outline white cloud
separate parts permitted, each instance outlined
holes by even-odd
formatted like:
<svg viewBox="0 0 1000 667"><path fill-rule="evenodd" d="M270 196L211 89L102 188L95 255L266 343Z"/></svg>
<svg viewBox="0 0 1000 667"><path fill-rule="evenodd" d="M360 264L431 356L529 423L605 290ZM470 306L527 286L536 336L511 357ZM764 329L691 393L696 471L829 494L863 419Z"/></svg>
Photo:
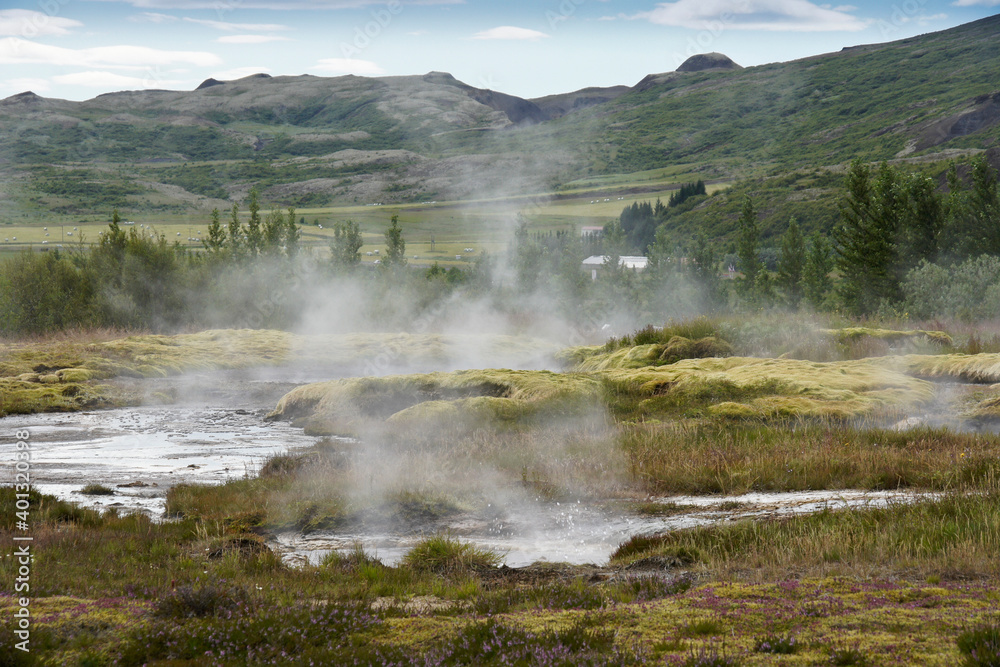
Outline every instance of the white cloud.
<svg viewBox="0 0 1000 667"><path fill-rule="evenodd" d="M712 28L716 30L730 29L772 31L857 31L868 27L866 22L849 14L842 8L824 8L806 0L694 0L678 0L659 4L656 9L634 15L629 18L645 19L656 24L697 29Z"/></svg>
<svg viewBox="0 0 1000 667"><path fill-rule="evenodd" d="M512 26L501 26L473 34L473 39L482 40L526 40L533 41L550 36L540 31Z"/></svg>
<svg viewBox="0 0 1000 667"><path fill-rule="evenodd" d="M46 79L38 78L17 78L10 79L0 82L0 90L9 91L13 94L29 91L35 92L36 94L49 91L51 88L50 82Z"/></svg>
<svg viewBox="0 0 1000 667"><path fill-rule="evenodd" d="M177 17L160 13L150 12L145 12L127 17L130 22L141 23L152 23L157 24L173 22L179 20Z"/></svg>
<svg viewBox="0 0 1000 667"><path fill-rule="evenodd" d="M371 6L386 5L385 0L185 0L99 0L106 2L123 2L138 8L150 8L184 10L191 9L209 9L223 12L227 9L262 9L279 11L296 10L357 9ZM465 4L465 0L396 0L402 5L446 5Z"/></svg>
<svg viewBox="0 0 1000 667"><path fill-rule="evenodd" d="M262 73L269 73L271 68L261 67L247 66L232 69L214 74L213 78L223 81L231 81L255 74Z"/></svg>
<svg viewBox="0 0 1000 667"><path fill-rule="evenodd" d="M955 6L984 6L991 7L1000 5L1000 0L957 0L951 4Z"/></svg>
<svg viewBox="0 0 1000 667"><path fill-rule="evenodd" d="M105 89L114 88L121 90L134 89L176 87L185 84L181 81L161 79L156 77L132 77L104 71L85 71L51 77L54 83L65 85L74 85Z"/></svg>
<svg viewBox="0 0 1000 667"><path fill-rule="evenodd" d="M180 63L198 66L210 66L220 64L222 60L213 53L186 51L166 51L147 47L124 45L74 49L58 47L15 38L8 37L0 39L0 64L44 64L62 66L97 67L113 67L127 69L139 69L150 66L169 65Z"/></svg>
<svg viewBox="0 0 1000 667"><path fill-rule="evenodd" d="M184 21L202 25L229 32L256 31L270 32L291 30L290 26L279 24L243 24L191 18L185 16Z"/></svg>
<svg viewBox="0 0 1000 667"><path fill-rule="evenodd" d="M53 16L33 10L19 9L0 10L0 36L14 36L28 38L33 38L39 36L64 35L69 34L71 29L84 26L81 22L63 17Z"/></svg>
<svg viewBox="0 0 1000 667"><path fill-rule="evenodd" d="M289 38L281 36L263 35L230 35L219 37L216 41L220 43L235 44L255 44L266 43L276 41L289 41Z"/></svg>
<svg viewBox="0 0 1000 667"><path fill-rule="evenodd" d="M330 58L326 59L321 59L313 69L329 73L342 74L352 74L366 76L373 76L385 74L385 70L375 63L371 61L357 59L343 58Z"/></svg>

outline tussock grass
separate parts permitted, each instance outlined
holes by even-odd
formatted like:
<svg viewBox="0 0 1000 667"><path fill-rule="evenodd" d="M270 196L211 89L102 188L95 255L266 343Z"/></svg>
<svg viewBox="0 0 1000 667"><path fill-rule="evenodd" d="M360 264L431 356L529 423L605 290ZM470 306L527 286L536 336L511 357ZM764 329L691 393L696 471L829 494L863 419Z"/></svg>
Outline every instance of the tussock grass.
<svg viewBox="0 0 1000 667"><path fill-rule="evenodd" d="M416 544L403 558L402 565L412 569L444 575L454 575L467 573L471 571L483 571L498 567L503 561L503 555L480 548L446 534L428 537Z"/></svg>
<svg viewBox="0 0 1000 667"><path fill-rule="evenodd" d="M115 491L113 489L103 485L92 483L84 486L80 491L81 494L88 495L114 495Z"/></svg>
<svg viewBox="0 0 1000 667"><path fill-rule="evenodd" d="M793 429L763 424L724 424L665 423L636 425L621 429L618 442L628 458L630 478L644 492L654 494L739 494L751 491L784 491L830 489L859 489L874 490L908 488L944 490L978 485L1000 476L1000 435L959 433L944 429L922 428L905 431L851 428L847 426L808 424Z"/></svg>
<svg viewBox="0 0 1000 667"><path fill-rule="evenodd" d="M906 355L898 358L886 360L886 365L918 377L952 380L975 383L1000 383L1000 353L982 353L973 355L958 354L936 355Z"/></svg>
<svg viewBox="0 0 1000 667"><path fill-rule="evenodd" d="M884 508L845 509L783 520L739 522L672 532L653 537L645 536L635 546L627 542L610 558L612 563L626 564L634 560L662 555L681 548L697 551L705 568L717 574L724 572L752 572L752 576L771 577L790 572L824 575L835 573L869 576L893 572L938 573L953 577L995 577L1000 575L1000 565L994 556L1000 549L1000 504L994 480L993 489L980 493L953 493L936 500L894 504Z"/></svg>

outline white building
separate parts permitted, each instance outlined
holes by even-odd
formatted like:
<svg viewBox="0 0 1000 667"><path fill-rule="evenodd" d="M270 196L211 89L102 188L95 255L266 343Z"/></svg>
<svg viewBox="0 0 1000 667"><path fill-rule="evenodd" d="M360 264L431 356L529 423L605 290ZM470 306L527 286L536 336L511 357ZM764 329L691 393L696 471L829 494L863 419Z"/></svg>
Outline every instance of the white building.
<svg viewBox="0 0 1000 667"><path fill-rule="evenodd" d="M649 261L648 257L642 256L621 256L619 259L619 266L627 270L638 271L646 270ZM590 271L592 280L596 280L599 271L603 269L610 260L609 256L595 256L587 257L582 263L583 268Z"/></svg>

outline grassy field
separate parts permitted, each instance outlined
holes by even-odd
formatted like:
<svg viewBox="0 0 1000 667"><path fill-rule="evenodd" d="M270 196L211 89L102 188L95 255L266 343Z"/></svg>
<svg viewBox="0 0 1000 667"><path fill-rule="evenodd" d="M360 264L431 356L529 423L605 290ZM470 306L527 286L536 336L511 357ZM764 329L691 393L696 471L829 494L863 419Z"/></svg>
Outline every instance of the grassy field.
<svg viewBox="0 0 1000 667"><path fill-rule="evenodd" d="M668 198L685 178L694 178L683 172L675 178L664 175L652 183L642 174L619 177L615 185L598 185L574 188L572 192L498 199L386 205L341 206L297 209L296 216L306 222L300 226L303 246L326 252L333 239L333 228L336 223L351 220L360 224L366 244L361 248L362 262L371 263L379 259L375 251L384 252L384 232L392 215L398 215L407 245L407 257L413 264L468 267L483 251L495 255L504 252L521 215L527 220L532 232L569 231L577 235L581 226L602 226L617 218L624 207L634 202ZM81 242L95 243L111 218L98 215L47 215L29 223L15 216L0 226L0 259L25 249L70 251ZM141 230L165 236L167 241L194 250L202 249L201 238L207 237L209 210L202 213L142 213L126 214L125 220ZM723 189L725 185L709 185L709 192ZM227 219L227 211L223 210L223 224ZM245 208L242 212L244 223L247 215Z"/></svg>

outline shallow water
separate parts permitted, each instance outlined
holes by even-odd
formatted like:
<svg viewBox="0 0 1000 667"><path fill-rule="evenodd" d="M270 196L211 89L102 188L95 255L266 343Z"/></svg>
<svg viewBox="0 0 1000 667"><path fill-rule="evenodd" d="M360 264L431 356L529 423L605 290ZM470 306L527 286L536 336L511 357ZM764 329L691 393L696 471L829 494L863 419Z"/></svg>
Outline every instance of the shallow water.
<svg viewBox="0 0 1000 667"><path fill-rule="evenodd" d="M31 431L33 484L40 491L90 507L145 512L158 519L163 516L167 489L178 483L214 484L254 474L270 455L308 448L318 440L285 422L266 422L263 418L285 392L300 384L338 376L330 369L269 369L265 372L233 371L158 380L122 380L150 396L174 396L176 404L62 414L16 416L0 419L0 438L22 428ZM620 544L633 536L739 519L804 513L849 506L880 506L894 501L907 502L922 496L901 492L814 491L789 493L757 493L728 497L673 497L653 499L671 507L661 516L640 515L627 510L627 502L547 502L523 498L478 512L458 515L425 527L426 535L444 532L504 554L507 566L518 567L538 561L603 564ZM277 535L271 544L290 563L317 562L331 550L347 550L358 544L387 564L395 563L425 535L418 531L390 530L385 526L371 526L352 532ZM957 398L964 398L968 386L941 386L942 400L927 414L918 415L902 428L936 423L939 414L952 414ZM82 496L80 490L89 483L115 488L114 496Z"/></svg>
<svg viewBox="0 0 1000 667"><path fill-rule="evenodd" d="M229 479L255 474L268 456L312 446L317 440L286 424L264 423L262 412L238 409L178 407L139 407L66 414L47 414L9 417L0 422L9 433L19 429L28 429L32 448L32 480L37 490L89 507L102 508L116 507L123 511L141 510L155 517L163 516L166 491L173 485L183 483L219 484ZM78 492L87 484L101 484L115 489L115 494L108 496L83 495Z"/></svg>
<svg viewBox="0 0 1000 667"><path fill-rule="evenodd" d="M495 522L476 517L461 517L435 530L502 554L507 567L521 567L540 561L603 565L619 545L635 535L662 532L748 518L801 514L847 507L882 507L894 502L910 502L928 495L899 491L809 491L782 493L753 493L736 496L678 496L653 499L671 508L670 516L647 516L581 503L540 503L527 507L508 508L502 527L498 530ZM359 545L387 565L396 564L425 534L394 535L379 532L341 533L317 532L312 534L287 533L275 536L272 545L289 563L317 563L331 551L348 551Z"/></svg>

